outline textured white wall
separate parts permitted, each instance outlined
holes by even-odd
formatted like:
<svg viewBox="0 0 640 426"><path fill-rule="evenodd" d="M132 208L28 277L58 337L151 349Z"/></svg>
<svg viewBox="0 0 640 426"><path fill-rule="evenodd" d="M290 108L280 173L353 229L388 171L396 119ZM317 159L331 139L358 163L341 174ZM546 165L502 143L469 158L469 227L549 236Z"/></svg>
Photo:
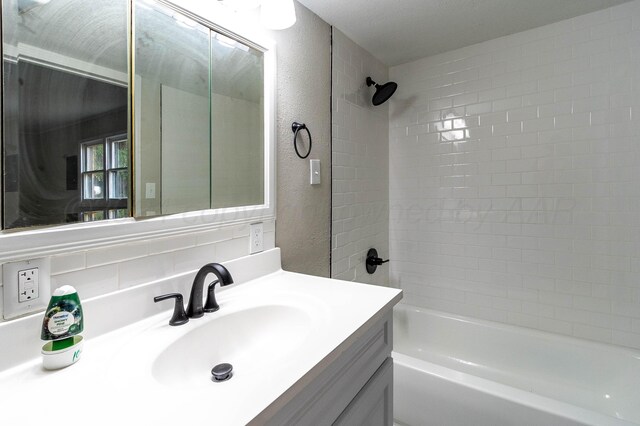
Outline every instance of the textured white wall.
<svg viewBox="0 0 640 426"><path fill-rule="evenodd" d="M367 273L365 267L366 253L371 248L376 248L381 257L388 258L389 230L388 214L389 208L389 184L388 103L375 107L370 102L375 89L365 86L366 76L371 76L378 84L386 83L388 79L388 68L334 27L333 34L332 123L333 128L332 151L332 225L331 274L333 278L377 284L387 284L389 275L388 264L381 265L373 275Z"/></svg>
<svg viewBox="0 0 640 426"><path fill-rule="evenodd" d="M331 192L330 169L331 156L330 97L330 26L303 6L296 2L297 23L292 27L282 31L275 31L271 34L277 43L277 72L278 76L277 91L277 221L276 244L281 248L283 268L287 270L321 276L330 276L330 227L331 215L330 204ZM305 161L297 157L294 150L291 126L294 121L306 123L313 136L313 150ZM322 184L311 186L309 182L309 159L321 159Z"/></svg>
<svg viewBox="0 0 640 426"><path fill-rule="evenodd" d="M640 348L640 143L640 2L634 2L392 68L389 75L401 85L390 112L391 282L404 288L406 303L600 341Z"/></svg>

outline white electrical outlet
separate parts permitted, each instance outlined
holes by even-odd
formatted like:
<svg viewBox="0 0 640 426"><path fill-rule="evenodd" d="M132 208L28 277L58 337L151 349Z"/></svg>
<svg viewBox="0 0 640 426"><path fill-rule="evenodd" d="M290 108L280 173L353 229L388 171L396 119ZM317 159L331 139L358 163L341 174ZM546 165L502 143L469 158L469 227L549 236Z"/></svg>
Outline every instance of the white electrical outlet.
<svg viewBox="0 0 640 426"><path fill-rule="evenodd" d="M250 254L261 252L264 250L263 225L263 223L250 224Z"/></svg>
<svg viewBox="0 0 640 426"><path fill-rule="evenodd" d="M25 303L37 299L39 296L39 268L35 267L29 269L18 271L18 299L19 303Z"/></svg>
<svg viewBox="0 0 640 426"><path fill-rule="evenodd" d="M4 304L3 315L4 319L9 319L46 309L51 294L50 283L50 263L49 258L41 258L31 260L7 263L2 265L3 283L3 302Z"/></svg>

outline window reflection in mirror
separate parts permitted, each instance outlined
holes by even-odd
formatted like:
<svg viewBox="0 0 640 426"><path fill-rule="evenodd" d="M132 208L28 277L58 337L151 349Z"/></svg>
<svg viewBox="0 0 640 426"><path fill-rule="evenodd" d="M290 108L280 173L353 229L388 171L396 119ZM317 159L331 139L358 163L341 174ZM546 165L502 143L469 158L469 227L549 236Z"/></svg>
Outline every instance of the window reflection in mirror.
<svg viewBox="0 0 640 426"><path fill-rule="evenodd" d="M3 194L4 228L11 228L58 224L129 216L128 105L127 44L127 1L57 0L46 3L34 0L4 0L2 4L4 109L3 126L4 148L3 156L4 188Z"/></svg>

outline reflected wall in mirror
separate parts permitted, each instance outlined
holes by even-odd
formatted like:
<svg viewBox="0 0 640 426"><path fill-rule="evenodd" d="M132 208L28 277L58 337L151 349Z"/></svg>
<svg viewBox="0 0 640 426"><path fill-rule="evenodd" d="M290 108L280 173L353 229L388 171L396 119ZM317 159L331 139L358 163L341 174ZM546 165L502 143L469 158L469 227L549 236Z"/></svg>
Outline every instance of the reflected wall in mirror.
<svg viewBox="0 0 640 426"><path fill-rule="evenodd" d="M178 12L153 0L137 0L135 12L135 158L136 216L143 216L265 204L264 74L263 52L203 26Z"/></svg>
<svg viewBox="0 0 640 426"><path fill-rule="evenodd" d="M208 28L169 8L152 1L138 0L135 6L135 107L136 195L136 216L147 216L210 209L210 133L209 110L209 32Z"/></svg>
<svg viewBox="0 0 640 426"><path fill-rule="evenodd" d="M263 53L216 32L212 32L211 41L212 72L211 83L212 179L212 208L222 208L264 204L264 62Z"/></svg>
<svg viewBox="0 0 640 426"><path fill-rule="evenodd" d="M96 220L129 216L129 155L128 120L127 1L58 0L45 3L33 0L6 0L2 2L4 110L3 125L3 172L5 177L3 191L4 229Z"/></svg>

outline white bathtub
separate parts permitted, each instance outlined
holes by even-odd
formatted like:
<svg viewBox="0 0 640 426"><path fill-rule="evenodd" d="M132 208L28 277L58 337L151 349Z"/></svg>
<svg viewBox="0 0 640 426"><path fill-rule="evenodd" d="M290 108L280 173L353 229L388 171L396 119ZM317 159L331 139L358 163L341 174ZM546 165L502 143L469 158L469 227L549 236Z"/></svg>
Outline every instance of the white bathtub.
<svg viewBox="0 0 640 426"><path fill-rule="evenodd" d="M640 424L640 353L615 347L527 329L479 320L403 305L394 308L394 417L398 423L413 426L435 425L440 426L458 425L489 426L512 425L625 425Z"/></svg>

